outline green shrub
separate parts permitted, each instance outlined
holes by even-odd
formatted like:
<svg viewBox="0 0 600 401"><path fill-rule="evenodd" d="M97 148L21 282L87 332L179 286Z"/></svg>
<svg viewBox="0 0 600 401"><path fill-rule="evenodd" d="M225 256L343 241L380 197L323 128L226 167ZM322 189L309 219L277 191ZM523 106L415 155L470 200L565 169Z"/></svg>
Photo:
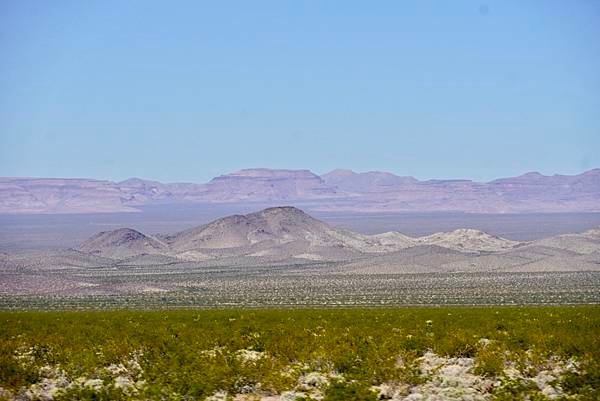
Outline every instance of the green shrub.
<svg viewBox="0 0 600 401"><path fill-rule="evenodd" d="M532 381L525 381L516 379L518 380L505 380L502 386L496 389L493 393L493 401L513 401L517 400L540 401L547 401L547 398L538 391L536 384Z"/></svg>
<svg viewBox="0 0 600 401"><path fill-rule="evenodd" d="M578 399L585 400L600 400L600 360L585 360L580 364L578 372L567 372L558 383L565 393L572 395L578 395Z"/></svg>
<svg viewBox="0 0 600 401"><path fill-rule="evenodd" d="M440 338L433 348L439 355L453 357L474 357L477 351L477 345L472 335L470 336L465 331L459 330L461 331L451 332Z"/></svg>
<svg viewBox="0 0 600 401"><path fill-rule="evenodd" d="M377 401L377 396L375 392L370 389L367 385L355 382L348 383L340 381L333 381L327 388L324 395L324 401Z"/></svg>
<svg viewBox="0 0 600 401"><path fill-rule="evenodd" d="M497 377L501 375L505 367L504 357L501 350L491 347L485 347L478 352L476 356L475 363L474 373L488 377Z"/></svg>
<svg viewBox="0 0 600 401"><path fill-rule="evenodd" d="M71 388L65 391L61 391L53 397L55 401L71 401L75 400L80 401L125 401L130 398L121 390L111 386L97 390L90 388L81 388L77 387Z"/></svg>

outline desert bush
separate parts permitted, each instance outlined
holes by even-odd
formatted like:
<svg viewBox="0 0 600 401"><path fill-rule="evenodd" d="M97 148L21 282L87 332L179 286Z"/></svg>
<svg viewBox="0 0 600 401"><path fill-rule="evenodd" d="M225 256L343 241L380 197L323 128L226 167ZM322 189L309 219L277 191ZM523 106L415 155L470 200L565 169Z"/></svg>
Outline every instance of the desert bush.
<svg viewBox="0 0 600 401"><path fill-rule="evenodd" d="M346 382L332 385L330 397L353 391L370 399L364 388L387 382L415 385L425 380L419 371L418 358L430 349L441 356L475 357L477 374L499 377L506 358L531 377L544 368L551 356L579 361L581 368L575 373L567 375L560 384L567 393L579 396L596 395L599 387L600 335L600 308L594 306L562 307L481 307L368 309L223 310L0 312L0 386L14 393L41 380L40 369L44 365L59 366L69 378L99 378L109 383L115 378L107 373L106 368L113 365L127 365L134 355L143 373L131 379L146 381L138 394L139 399L154 400L173 398L202 400L220 390L232 394L250 389L279 393L293 388L302 374L312 372L343 374ZM96 391L74 389L67 395L75 399L102 399L111 396L115 399L124 396L105 389ZM509 400L511 395L537 391L518 383L508 383L505 391L496 395ZM239 359L240 349L262 356L250 362ZM15 356L25 350L30 353L27 362ZM491 340L485 348L480 343L482 337Z"/></svg>
<svg viewBox="0 0 600 401"><path fill-rule="evenodd" d="M501 375L505 367L505 363L502 350L495 347L485 347L477 352L476 359L476 363L474 371L476 374L488 377L497 377Z"/></svg>
<svg viewBox="0 0 600 401"><path fill-rule="evenodd" d="M350 400L357 401L375 401L378 399L376 394L368 387L364 384L353 382L348 383L340 381L334 381L327 387L323 401L346 401Z"/></svg>

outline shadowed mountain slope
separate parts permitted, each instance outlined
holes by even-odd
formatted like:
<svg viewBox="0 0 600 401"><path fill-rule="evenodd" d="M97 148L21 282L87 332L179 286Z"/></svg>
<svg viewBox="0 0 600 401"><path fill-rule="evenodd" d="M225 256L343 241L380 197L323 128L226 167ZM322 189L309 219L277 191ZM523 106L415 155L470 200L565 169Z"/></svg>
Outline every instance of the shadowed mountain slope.
<svg viewBox="0 0 600 401"><path fill-rule="evenodd" d="M123 228L111 231L100 232L81 244L80 251L112 258L119 259L132 256L146 254L155 254L166 253L168 249L167 245L155 238L151 237L129 228Z"/></svg>

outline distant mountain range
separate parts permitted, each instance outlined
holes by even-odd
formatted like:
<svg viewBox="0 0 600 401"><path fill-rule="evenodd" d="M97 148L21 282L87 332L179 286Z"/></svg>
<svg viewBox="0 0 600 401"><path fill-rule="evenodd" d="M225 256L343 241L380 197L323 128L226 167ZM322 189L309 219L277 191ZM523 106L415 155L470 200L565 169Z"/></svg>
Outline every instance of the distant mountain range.
<svg viewBox="0 0 600 401"><path fill-rule="evenodd" d="M271 266L334 263L342 273L394 273L512 271L528 272L555 271L600 271L600 228L581 233L561 235L530 242L513 241L472 229L460 229L450 232L443 232L421 237L411 237L398 232L390 232L373 235L365 235L332 227L294 207L274 207L244 215L231 215L200 226L169 235L150 235L128 228L100 232L82 243L78 248L67 250L19 252L0 255L0 270L9 272L74 267L167 266L180 266L183 270L219 266Z"/></svg>
<svg viewBox="0 0 600 401"><path fill-rule="evenodd" d="M468 180L430 180L424 181L383 172L356 173L350 170L336 170L320 176L306 170L247 169L217 177L205 184L187 183L163 183L135 178L119 182L87 179L31 178L0 177L0 213L69 213L134 212L144 205L183 203L221 203L252 202L266 206L272 206L284 203L314 211L375 212L418 212L447 211L481 213L587 212L600 211L600 169L593 169L578 175L557 175L547 176L534 172L515 177L499 179L485 183Z"/></svg>

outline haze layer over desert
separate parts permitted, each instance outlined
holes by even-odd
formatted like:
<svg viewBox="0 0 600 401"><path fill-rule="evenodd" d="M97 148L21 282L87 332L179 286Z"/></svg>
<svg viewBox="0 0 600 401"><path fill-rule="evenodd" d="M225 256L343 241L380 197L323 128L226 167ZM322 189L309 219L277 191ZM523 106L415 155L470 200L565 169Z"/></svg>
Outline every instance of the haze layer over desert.
<svg viewBox="0 0 600 401"><path fill-rule="evenodd" d="M133 0L49 1L0 0L0 401L600 401L600 15L600 1L481 0L425 1L249 1Z"/></svg>

